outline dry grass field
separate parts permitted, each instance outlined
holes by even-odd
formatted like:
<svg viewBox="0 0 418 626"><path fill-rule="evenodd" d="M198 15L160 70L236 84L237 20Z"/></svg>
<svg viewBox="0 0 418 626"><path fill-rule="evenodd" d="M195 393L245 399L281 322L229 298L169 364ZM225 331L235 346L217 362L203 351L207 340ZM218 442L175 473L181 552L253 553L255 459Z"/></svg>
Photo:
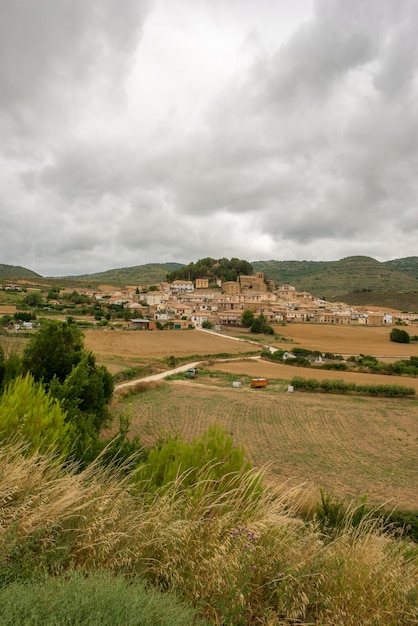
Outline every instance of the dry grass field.
<svg viewBox="0 0 418 626"><path fill-rule="evenodd" d="M400 358L412 356L418 356L418 344L402 344L391 342L389 338L390 332L393 327L375 326L338 326L319 324L288 324L284 327L275 327L276 332L287 340L291 340L294 344L308 349L325 351L342 354L351 355L362 354L373 355L377 357L395 357ZM418 335L418 326L413 326L405 328L411 335ZM286 342L277 342L277 346L289 350L292 344Z"/></svg>
<svg viewBox="0 0 418 626"><path fill-rule="evenodd" d="M95 353L99 362L106 365L112 374L147 361L165 358L173 355L178 358L196 355L209 355L225 353L242 354L251 351L257 351L257 346L244 342L232 341L228 338L194 330L188 331L167 331L109 330L97 330L84 330L86 348Z"/></svg>
<svg viewBox="0 0 418 626"><path fill-rule="evenodd" d="M233 341L223 336L201 332L196 330L184 331L140 331L118 330L113 331L101 330L88 330L84 332L85 335L85 346L99 356L116 355L131 358L160 358L172 355L179 357L191 355L199 355L225 353L234 353L238 354L257 350L257 346L242 342Z"/></svg>

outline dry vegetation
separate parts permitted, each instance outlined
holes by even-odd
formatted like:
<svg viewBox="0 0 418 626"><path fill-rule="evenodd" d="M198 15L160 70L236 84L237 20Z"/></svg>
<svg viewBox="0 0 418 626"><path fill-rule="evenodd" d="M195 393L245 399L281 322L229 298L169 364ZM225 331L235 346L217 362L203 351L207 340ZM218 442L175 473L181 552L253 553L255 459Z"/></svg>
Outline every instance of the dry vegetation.
<svg viewBox="0 0 418 626"><path fill-rule="evenodd" d="M313 350L318 350L350 355L364 354L379 357L406 357L418 355L418 344L400 344L391 342L389 336L392 327L387 326L337 326L321 324L288 324L284 327L276 327L277 332L283 337L302 347ZM418 334L418 326L412 326L407 328L411 335ZM277 345L285 349L289 349L291 344L278 342Z"/></svg>
<svg viewBox="0 0 418 626"><path fill-rule="evenodd" d="M416 624L417 612L415 603L418 573L411 546L401 543L391 543L367 520L354 530L349 524L328 542L314 524L305 525L293 517L301 501L301 491L288 489L285 493L270 490L258 491L258 477L252 472L237 477L225 493L215 491L217 485L202 474L192 495L176 481L163 495L152 495L128 485L128 480L94 465L79 474L63 470L50 459L33 456L24 460L21 449L5 447L0 458L0 487L5 502L0 527L0 572L20 575L39 572L41 585L47 572L57 574L72 570L122 572L135 580L136 575L161 588L174 591L191 605L197 605L212 624L276 626L291 624L326 626L387 626ZM122 605L116 624L125 623Z"/></svg>

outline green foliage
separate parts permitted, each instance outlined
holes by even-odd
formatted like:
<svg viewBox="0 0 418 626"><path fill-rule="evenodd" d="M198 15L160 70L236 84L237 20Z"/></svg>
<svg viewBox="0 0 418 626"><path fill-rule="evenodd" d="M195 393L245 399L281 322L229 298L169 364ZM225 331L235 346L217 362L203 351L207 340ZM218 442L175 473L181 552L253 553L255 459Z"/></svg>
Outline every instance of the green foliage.
<svg viewBox="0 0 418 626"><path fill-rule="evenodd" d="M103 571L91 572L71 571L57 577L48 577L41 581L33 581L29 583L16 582L3 589L0 595L1 626L54 626L68 624L74 626L179 626L204 624L197 618L195 610L182 604L174 595L161 593L148 587L140 579L128 580L122 576Z"/></svg>
<svg viewBox="0 0 418 626"><path fill-rule="evenodd" d="M347 383L341 380L325 380L307 379L300 377L294 377L290 383L295 390L314 391L324 393L336 393L340 394L353 393L364 395L368 395L386 397L407 397L416 395L415 389L399 385L358 385L354 383Z"/></svg>
<svg viewBox="0 0 418 626"><path fill-rule="evenodd" d="M250 309L246 309L243 313L241 319L242 325L248 328L250 328L253 324L255 320L255 318L254 311Z"/></svg>
<svg viewBox="0 0 418 626"><path fill-rule="evenodd" d="M69 429L65 413L57 400L47 393L41 383L36 383L31 375L20 376L9 383L0 399L0 439L6 439L15 437L24 441L29 452L37 450L42 452L52 448L64 454L68 452L70 443Z"/></svg>
<svg viewBox="0 0 418 626"><path fill-rule="evenodd" d="M413 277L412 271L404 272L388 263L380 262L367 256L354 256L335 261L324 262L306 261L261 261L253 262L254 272L262 271L267 276L278 284L290 283L301 291L306 291L318 296L323 296L327 299L336 299L355 304L369 303L370 294L361 292L365 289L375 292L392 290L392 296L396 296L396 292L418 292L418 281L417 276ZM352 301L348 302L347 292L351 292ZM365 301L360 302L361 296L365 296ZM416 261L414 272L418 274Z"/></svg>
<svg viewBox="0 0 418 626"><path fill-rule="evenodd" d="M75 365L62 384L55 376L50 384L51 394L58 398L67 414L67 421L71 426L71 431L73 440L72 451L72 457L83 466L90 462L99 454L101 447L99 436L101 429L106 427L110 421L110 416L108 404L112 396L114 384L112 376L104 366L97 366L94 355L83 350L80 362Z"/></svg>
<svg viewBox="0 0 418 626"><path fill-rule="evenodd" d="M21 266L17 266L4 264L0 264L0 277L3 279L7 279L9 280L25 278L30 279L37 279L42 278L41 275Z"/></svg>
<svg viewBox="0 0 418 626"><path fill-rule="evenodd" d="M24 297L23 302L27 305L31 307L37 307L41 306L43 301L42 294L40 291L31 291Z"/></svg>
<svg viewBox="0 0 418 626"><path fill-rule="evenodd" d="M263 334L274 335L274 329L268 324L265 316L261 313L258 317L254 319L250 329L252 333L259 334Z"/></svg>
<svg viewBox="0 0 418 626"><path fill-rule="evenodd" d="M212 322L205 320L202 324L202 328L207 329L212 329L214 325Z"/></svg>
<svg viewBox="0 0 418 626"><path fill-rule="evenodd" d="M219 425L214 424L200 438L196 438L190 443L179 437L169 437L154 448L150 450L147 462L140 474L140 478L148 480L151 487L157 488L166 486L180 476L183 486L188 487L198 482L199 475L204 468L209 467L209 478L217 480L231 473L248 471L250 464L245 461L243 448L234 446L232 440Z"/></svg>
<svg viewBox="0 0 418 626"><path fill-rule="evenodd" d="M196 280L196 278L208 278L210 282L214 283L218 279L222 281L236 281L239 275L253 275L252 265L247 261L234 258L229 259L225 258L216 260L210 257L198 260L195 264L192 262L178 270L167 275L167 279L170 283L175 280Z"/></svg>
<svg viewBox="0 0 418 626"><path fill-rule="evenodd" d="M52 320L46 320L30 341L24 351L22 364L25 371L30 371L36 380L48 383L56 376L62 383L70 373L72 369L81 359L83 347L83 338L82 333L76 325L71 323Z"/></svg>
<svg viewBox="0 0 418 626"><path fill-rule="evenodd" d="M391 330L390 336L390 340L393 342L402 343L410 343L410 337L408 332L402 329L396 327Z"/></svg>

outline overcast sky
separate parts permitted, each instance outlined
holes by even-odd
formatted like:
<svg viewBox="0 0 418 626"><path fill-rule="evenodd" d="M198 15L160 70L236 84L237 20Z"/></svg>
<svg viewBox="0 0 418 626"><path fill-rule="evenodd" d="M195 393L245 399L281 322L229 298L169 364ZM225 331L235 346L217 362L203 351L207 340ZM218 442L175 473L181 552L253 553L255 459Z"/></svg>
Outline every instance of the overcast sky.
<svg viewBox="0 0 418 626"><path fill-rule="evenodd" d="M237 257L249 260L334 260L353 255L367 255L382 260L418 255L418 0L0 0L0 263L21 265L47 276L87 273L153 262L189 262L205 257Z"/></svg>

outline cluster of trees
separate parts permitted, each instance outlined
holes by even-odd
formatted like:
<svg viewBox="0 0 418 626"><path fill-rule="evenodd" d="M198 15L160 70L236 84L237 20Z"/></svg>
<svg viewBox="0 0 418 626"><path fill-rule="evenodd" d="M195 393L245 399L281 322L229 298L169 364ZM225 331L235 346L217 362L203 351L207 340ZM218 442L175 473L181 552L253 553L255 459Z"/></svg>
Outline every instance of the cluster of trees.
<svg viewBox="0 0 418 626"><path fill-rule="evenodd" d="M109 404L113 391L113 379L106 367L97 365L95 356L84 348L82 332L75 323L48 320L43 323L39 331L32 337L21 356L15 351L6 354L4 350L0 351L0 438L8 437L14 432L22 437L29 447L45 448L53 444L58 451L84 466L99 454L103 446L99 439L100 431L110 422Z"/></svg>
<svg viewBox="0 0 418 626"><path fill-rule="evenodd" d="M243 326L250 329L250 332L257 334L263 334L274 335L274 330L272 326L268 324L266 317L261 313L257 318L251 309L246 309L243 313L241 319Z"/></svg>
<svg viewBox="0 0 418 626"><path fill-rule="evenodd" d="M175 280L195 280L198 278L208 278L210 283L214 284L217 280L226 281L236 281L239 275L253 275L253 270L252 265L247 261L236 258L226 259L228 258L215 259L207 257L199 260L195 263L192 262L188 265L167 275L167 279L170 283Z"/></svg>

